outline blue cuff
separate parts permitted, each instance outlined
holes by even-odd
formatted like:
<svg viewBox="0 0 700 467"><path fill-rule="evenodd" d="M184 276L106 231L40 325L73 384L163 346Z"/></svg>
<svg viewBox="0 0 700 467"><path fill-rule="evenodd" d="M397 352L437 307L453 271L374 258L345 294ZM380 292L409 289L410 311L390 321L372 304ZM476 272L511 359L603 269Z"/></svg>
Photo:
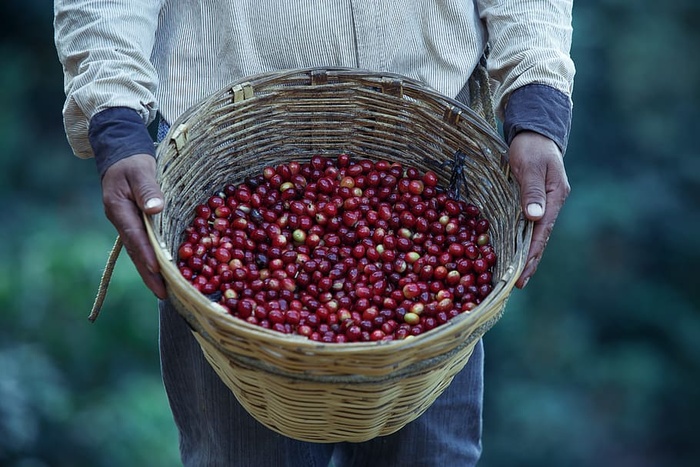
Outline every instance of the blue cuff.
<svg viewBox="0 0 700 467"><path fill-rule="evenodd" d="M94 115L90 121L88 132L88 137L93 150L98 171L101 177L111 165L124 158L138 154L149 154L155 157L155 145L147 127L140 116L135 110L124 107L116 107L106 109Z"/></svg>
<svg viewBox="0 0 700 467"><path fill-rule="evenodd" d="M503 125L504 135L509 145L519 132L528 130L539 133L553 140L559 147L563 155L566 151L571 127L572 113L572 105L568 96L554 88L541 84L529 84L513 91L506 106Z"/></svg>

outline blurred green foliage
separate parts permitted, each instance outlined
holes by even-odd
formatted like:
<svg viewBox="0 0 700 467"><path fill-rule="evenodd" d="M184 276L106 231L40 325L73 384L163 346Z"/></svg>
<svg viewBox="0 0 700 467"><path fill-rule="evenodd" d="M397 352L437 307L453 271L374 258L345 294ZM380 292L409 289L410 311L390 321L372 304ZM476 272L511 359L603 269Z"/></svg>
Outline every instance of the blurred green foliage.
<svg viewBox="0 0 700 467"><path fill-rule="evenodd" d="M693 267L700 263L700 161L695 137L700 131L700 64L692 54L700 43L700 5L694 0L591 0L575 4L573 56L577 64L574 124L566 161L572 189L537 275L525 290L514 292L504 318L486 335L486 392L483 466L602 466L629 467L698 465L700 448L694 437L700 425L700 281ZM62 75L52 40L52 9L49 0L0 3L0 212L2 219L0 250L0 465L16 467L71 466L178 466L177 437L159 376L155 298L146 290L125 254L118 263L102 316L95 325L86 321L115 232L103 215L98 180L93 162L74 159L64 137L60 111L63 103Z"/></svg>

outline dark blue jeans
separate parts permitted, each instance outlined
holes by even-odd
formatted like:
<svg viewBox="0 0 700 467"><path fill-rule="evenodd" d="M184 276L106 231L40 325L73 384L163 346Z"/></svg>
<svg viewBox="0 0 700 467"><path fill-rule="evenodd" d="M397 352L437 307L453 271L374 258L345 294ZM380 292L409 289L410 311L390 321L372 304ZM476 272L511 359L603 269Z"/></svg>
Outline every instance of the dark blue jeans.
<svg viewBox="0 0 700 467"><path fill-rule="evenodd" d="M327 467L332 460L334 467L470 467L476 465L481 453L483 382L483 343L478 342L468 363L445 391L423 415L394 434L361 443L320 444L297 441L278 434L267 428L248 414L210 366L187 324L168 301L162 301L160 305L160 345L162 374L171 409L178 429L181 455L184 467ZM161 140L167 132L167 125L161 124L158 135Z"/></svg>

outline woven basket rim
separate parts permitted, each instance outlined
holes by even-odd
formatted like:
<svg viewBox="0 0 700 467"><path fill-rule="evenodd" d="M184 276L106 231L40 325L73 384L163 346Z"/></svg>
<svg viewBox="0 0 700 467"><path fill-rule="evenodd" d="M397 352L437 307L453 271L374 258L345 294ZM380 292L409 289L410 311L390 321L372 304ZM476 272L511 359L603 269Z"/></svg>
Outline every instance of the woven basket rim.
<svg viewBox="0 0 700 467"><path fill-rule="evenodd" d="M163 141L167 143L179 126L193 118L198 114L206 113L222 94L229 93L236 87L268 82L272 79L287 79L291 77L298 77L299 81L313 81L313 76L324 76L324 80L335 81L340 81L345 78L360 76L377 80L385 80L389 83L393 81L409 88L417 90L456 109L458 113L468 116L471 125L501 147L501 156L507 160L507 146L495 128L488 124L480 115L467 105L446 95L418 80L393 72L372 70L364 68L340 67L304 67L264 72L247 76L220 87L218 90L197 102L183 112L171 125ZM160 147L162 143L157 145L157 153Z"/></svg>
<svg viewBox="0 0 700 467"><path fill-rule="evenodd" d="M200 293L181 276L166 245L153 226L158 215L144 215L147 233L161 267L161 272L172 285L192 292L200 311L206 311L207 317L216 320L218 324L233 329L244 338L263 339L274 345L297 348L298 352L319 355L332 355L351 352L360 355L365 352L376 354L384 351L393 353L397 350L426 346L448 334L452 335L464 331L466 339L470 327L490 314L489 304L501 297L509 294L523 269L529 243L532 234L533 224L522 216L518 221L518 244L522 245L517 256L498 280L494 282L494 288L487 298L469 313L463 313L444 324L413 338L401 340L370 342L336 343L322 343L298 336L283 333L253 325L227 313L223 308ZM231 92L235 86L250 85L254 88L274 79L296 77L300 82L312 80L315 74L329 80L341 80L345 77L361 75L370 78L398 82L407 89L414 88L455 109L455 113L466 116L474 126L474 130L491 139L502 151L498 156L507 159L507 148L498 133L466 105L446 96L418 81L395 73L373 71L356 68L332 67L310 67L261 73L243 78L220 88L217 92L198 102L181 115L173 124L157 150L158 155L167 150L179 128L209 111L222 94ZM195 330L206 338L206 330L200 328ZM490 327L489 319L484 326Z"/></svg>

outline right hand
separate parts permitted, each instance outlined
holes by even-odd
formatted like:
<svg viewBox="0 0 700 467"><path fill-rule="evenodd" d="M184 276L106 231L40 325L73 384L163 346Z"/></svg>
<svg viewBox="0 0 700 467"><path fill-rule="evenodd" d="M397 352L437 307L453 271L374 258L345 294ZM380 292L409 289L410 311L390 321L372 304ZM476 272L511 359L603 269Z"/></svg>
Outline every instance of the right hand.
<svg viewBox="0 0 700 467"><path fill-rule="evenodd" d="M523 211L528 219L534 222L532 239L525 267L515 285L519 288L523 288L535 272L541 259L558 215L570 192L570 187L564 166L562 153L554 141L536 132L524 131L516 136L511 143L509 151L510 163L515 177L520 184ZM533 212L530 208L536 208Z"/></svg>
<svg viewBox="0 0 700 467"><path fill-rule="evenodd" d="M156 180L156 166L154 157L147 154L137 154L118 161L108 168L102 179L102 197L106 216L116 228L127 252L146 285L158 298L163 299L167 297L166 289L154 251L149 241L142 216L142 212L151 215L161 212L164 206L163 195Z"/></svg>

